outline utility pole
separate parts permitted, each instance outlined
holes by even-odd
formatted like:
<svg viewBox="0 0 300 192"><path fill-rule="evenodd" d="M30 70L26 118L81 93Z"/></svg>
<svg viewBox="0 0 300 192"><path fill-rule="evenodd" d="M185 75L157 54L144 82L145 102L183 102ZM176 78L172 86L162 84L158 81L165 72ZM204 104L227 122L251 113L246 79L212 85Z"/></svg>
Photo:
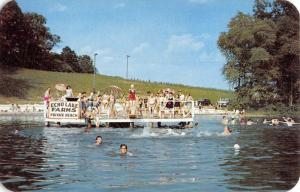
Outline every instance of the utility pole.
<svg viewBox="0 0 300 192"><path fill-rule="evenodd" d="M96 68L96 56L99 54L95 53L94 54L94 70L93 83L93 91L95 94L95 82Z"/></svg>
<svg viewBox="0 0 300 192"><path fill-rule="evenodd" d="M127 59L127 63L126 72L126 79L128 79L128 60L130 56L128 55L126 55Z"/></svg>

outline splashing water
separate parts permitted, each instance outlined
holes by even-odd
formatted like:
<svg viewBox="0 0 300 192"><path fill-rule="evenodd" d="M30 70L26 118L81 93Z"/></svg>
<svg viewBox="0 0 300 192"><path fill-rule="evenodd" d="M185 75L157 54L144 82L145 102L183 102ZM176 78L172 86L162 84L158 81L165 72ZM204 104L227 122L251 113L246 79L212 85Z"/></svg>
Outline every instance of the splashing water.
<svg viewBox="0 0 300 192"><path fill-rule="evenodd" d="M176 136L174 137L182 136L186 136L186 132L184 132L181 130L168 129L156 128L144 127L142 131L142 132L132 134L131 137L138 138L155 137L169 137Z"/></svg>
<svg viewBox="0 0 300 192"><path fill-rule="evenodd" d="M224 136L223 132L211 132L206 130L204 131L200 131L196 133L196 136L199 137L204 137L219 136L217 137L221 136Z"/></svg>
<svg viewBox="0 0 300 192"><path fill-rule="evenodd" d="M142 132L140 133L135 133L131 136L135 138L151 137L157 137L158 135L158 134L151 131L152 128L145 126L147 127L144 127Z"/></svg>

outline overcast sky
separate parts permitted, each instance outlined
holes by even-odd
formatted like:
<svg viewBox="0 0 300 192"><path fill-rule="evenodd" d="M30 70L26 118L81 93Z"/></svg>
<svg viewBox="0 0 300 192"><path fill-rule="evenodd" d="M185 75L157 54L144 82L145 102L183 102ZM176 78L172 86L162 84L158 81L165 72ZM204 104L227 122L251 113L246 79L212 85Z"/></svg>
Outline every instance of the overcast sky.
<svg viewBox="0 0 300 192"><path fill-rule="evenodd" d="M51 32L60 36L63 41L54 50L59 53L66 44L80 54L89 54L93 59L93 53L97 52L96 67L101 74L124 77L126 73L126 54L130 55L129 62L129 77L146 80L178 83L195 86L228 89L228 85L221 73L222 67L226 62L217 47L217 40L220 32L227 31L227 25L230 20L239 11L246 13L252 13L254 0L96 0L16 0L24 12L36 12L45 16Z"/></svg>

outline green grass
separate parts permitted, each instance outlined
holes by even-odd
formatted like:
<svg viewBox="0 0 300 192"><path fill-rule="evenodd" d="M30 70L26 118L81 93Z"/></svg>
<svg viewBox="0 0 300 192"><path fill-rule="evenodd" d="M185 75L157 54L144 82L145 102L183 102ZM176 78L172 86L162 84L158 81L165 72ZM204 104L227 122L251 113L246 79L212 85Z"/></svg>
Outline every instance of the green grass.
<svg viewBox="0 0 300 192"><path fill-rule="evenodd" d="M0 104L9 103L34 103L41 102L44 93L47 87L51 87L53 91L55 84L60 83L71 84L74 94L84 91L88 92L92 91L93 74L65 73L25 69L21 69L12 75L8 75L9 79L3 83L1 92L0 99ZM166 88L170 88L183 91L186 94L190 93L195 99L208 98L214 103L221 98L230 98L233 96L233 92L209 88L192 87L183 85L154 83L143 81L135 81L127 80L123 78L100 75L96 75L96 90L101 90L111 85L115 85L120 87L127 94L130 84L134 84L138 94L146 94L147 91L156 92L161 89ZM58 91L55 91L51 94L57 95ZM5 92L9 92L11 94L5 94ZM14 90L10 90L13 86ZM11 82L18 82L14 84Z"/></svg>

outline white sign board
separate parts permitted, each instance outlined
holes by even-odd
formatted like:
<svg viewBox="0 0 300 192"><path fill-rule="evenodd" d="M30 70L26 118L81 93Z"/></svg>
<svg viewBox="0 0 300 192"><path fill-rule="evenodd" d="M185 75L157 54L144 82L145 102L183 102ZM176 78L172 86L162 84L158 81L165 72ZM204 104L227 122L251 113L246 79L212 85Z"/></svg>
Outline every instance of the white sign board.
<svg viewBox="0 0 300 192"><path fill-rule="evenodd" d="M57 101L55 102L51 102L49 103L48 112L48 118L63 119L79 119L80 117L80 107L79 102L63 102Z"/></svg>

